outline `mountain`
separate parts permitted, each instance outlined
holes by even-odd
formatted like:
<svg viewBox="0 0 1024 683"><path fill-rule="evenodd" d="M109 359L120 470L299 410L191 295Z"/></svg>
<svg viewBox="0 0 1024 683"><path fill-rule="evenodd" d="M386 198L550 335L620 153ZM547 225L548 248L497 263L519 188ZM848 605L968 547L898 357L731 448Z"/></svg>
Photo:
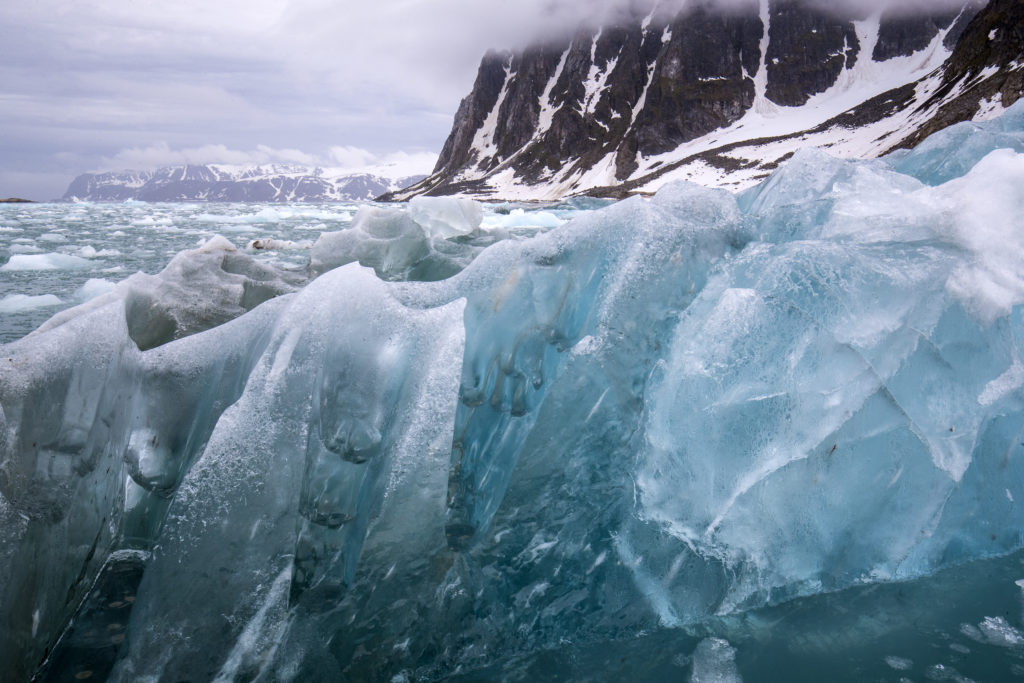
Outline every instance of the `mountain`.
<svg viewBox="0 0 1024 683"><path fill-rule="evenodd" d="M492 52L483 58L472 93L462 101L434 172L419 184L381 199L403 200L416 195L462 194L505 199L552 199L574 194L610 196L652 192L670 180L689 179L705 185L740 189L757 183L799 148L818 145L839 156L869 158L914 145L930 133L956 122L993 117L1020 98L1024 89L1024 3L1019 0L965 0L962 7L914 14L882 13L851 18L800 0L748 0L732 3L728 12L713 8L709 2L692 2L673 13L653 12L617 26L581 31L559 44L538 45L515 54Z"/></svg>
<svg viewBox="0 0 1024 683"><path fill-rule="evenodd" d="M213 164L166 167L152 172L127 171L83 174L73 180L63 198L69 200L108 201L140 200L145 201L240 201L277 202L290 201L305 202L369 200L383 193L399 190L423 179L423 175L408 175L407 171L386 165L359 172L278 164L250 167Z"/></svg>

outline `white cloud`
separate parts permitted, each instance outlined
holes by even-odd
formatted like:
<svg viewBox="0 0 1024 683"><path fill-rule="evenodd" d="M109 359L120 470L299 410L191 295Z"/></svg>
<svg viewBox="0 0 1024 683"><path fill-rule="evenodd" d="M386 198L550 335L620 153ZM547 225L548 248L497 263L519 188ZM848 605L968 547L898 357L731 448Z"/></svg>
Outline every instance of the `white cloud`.
<svg viewBox="0 0 1024 683"><path fill-rule="evenodd" d="M284 160L274 158L273 150L262 145L251 151L233 150L222 144L205 145L200 147L173 149L164 141L145 147L137 147L122 149L111 157L102 158L96 170L150 170L161 167L189 164L220 163L226 164L251 165L279 162Z"/></svg>
<svg viewBox="0 0 1024 683"><path fill-rule="evenodd" d="M410 152L400 151L380 156L370 167L385 167L396 171L391 175L403 175L407 176L418 175L426 175L432 172L438 160L438 154L433 152Z"/></svg>
<svg viewBox="0 0 1024 683"><path fill-rule="evenodd" d="M335 146L330 148L328 152L331 162L335 165L346 168L353 167L360 167L372 165L376 160L376 156L367 150L361 148L350 146Z"/></svg>

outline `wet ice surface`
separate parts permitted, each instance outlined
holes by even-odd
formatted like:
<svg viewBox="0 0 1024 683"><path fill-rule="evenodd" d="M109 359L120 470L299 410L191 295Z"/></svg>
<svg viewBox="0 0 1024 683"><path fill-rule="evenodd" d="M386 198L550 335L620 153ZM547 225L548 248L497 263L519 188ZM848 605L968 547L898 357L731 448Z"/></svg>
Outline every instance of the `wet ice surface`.
<svg viewBox="0 0 1024 683"><path fill-rule="evenodd" d="M60 272L99 295L1 350L0 502L0 630L0 659L9 678L26 679L52 651L45 675L56 680L88 671L117 680L676 680L709 681L1011 680L1024 676L1024 361L1024 229L1024 153L1002 144L1024 129L1024 103L988 126L960 127L897 159L854 163L811 150L799 153L761 186L738 196L680 183L649 199L633 198L540 231L522 226L524 215L442 203L424 213L387 207L353 210L347 229L319 230L312 248L269 254L238 249L256 236L217 230L238 241L192 233L186 251L110 288L71 268ZM117 652L94 632L114 617L100 598L112 592L135 597ZM96 260L112 244L93 244L43 252ZM244 219L263 221L277 208L248 207ZM118 573L125 550L143 566ZM245 225L231 206L222 225ZM36 241L59 244L48 224ZM300 242L294 230L262 237ZM18 291L23 296L64 295L56 290Z"/></svg>

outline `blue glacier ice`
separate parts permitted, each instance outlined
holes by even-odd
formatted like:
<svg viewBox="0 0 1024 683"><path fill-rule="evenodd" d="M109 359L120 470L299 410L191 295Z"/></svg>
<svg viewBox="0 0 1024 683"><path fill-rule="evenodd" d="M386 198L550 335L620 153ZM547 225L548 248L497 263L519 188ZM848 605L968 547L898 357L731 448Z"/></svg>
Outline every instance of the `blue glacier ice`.
<svg viewBox="0 0 1024 683"><path fill-rule="evenodd" d="M0 658L4 679L63 680L80 674L123 681L546 680L1010 680L1024 673L1024 166L1024 103L996 121L954 127L891 159L852 162L805 149L756 188L738 195L684 183L593 211L541 234L505 239L484 235L477 206L424 202L413 210L364 208L352 228L320 238L309 282L215 241L179 255L161 275L134 277L1 349L0 562Z"/></svg>

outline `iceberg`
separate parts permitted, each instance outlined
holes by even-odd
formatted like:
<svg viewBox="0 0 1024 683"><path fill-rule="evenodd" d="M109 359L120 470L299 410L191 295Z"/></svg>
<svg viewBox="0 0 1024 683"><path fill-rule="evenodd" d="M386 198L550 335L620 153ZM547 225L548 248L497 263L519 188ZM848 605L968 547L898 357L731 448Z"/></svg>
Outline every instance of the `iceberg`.
<svg viewBox="0 0 1024 683"><path fill-rule="evenodd" d="M363 206L357 213L349 229L322 233L313 246L309 270L316 274L354 262L373 269L380 278L393 281L438 281L452 276L470 264L483 248L509 236L479 234L483 215L482 205L474 200L444 197L419 197L410 202L407 210L385 207Z"/></svg>
<svg viewBox="0 0 1024 683"><path fill-rule="evenodd" d="M177 256L160 276L137 275L3 348L0 369L0 560L10 571L0 575L0 660L5 678L97 676L117 680L471 680L505 678L756 680L767 675L810 681L827 669L839 681L907 675L1006 679L1021 675L1020 561L1024 556L1024 277L1024 151L1005 142L1024 128L1021 103L999 120L962 129L893 159L851 162L811 150L799 153L763 184L739 195L683 183L608 206L529 238L480 243L475 210L459 203L421 204L418 210L363 207L348 230L323 235L311 251L311 279L255 261L220 238Z"/></svg>

